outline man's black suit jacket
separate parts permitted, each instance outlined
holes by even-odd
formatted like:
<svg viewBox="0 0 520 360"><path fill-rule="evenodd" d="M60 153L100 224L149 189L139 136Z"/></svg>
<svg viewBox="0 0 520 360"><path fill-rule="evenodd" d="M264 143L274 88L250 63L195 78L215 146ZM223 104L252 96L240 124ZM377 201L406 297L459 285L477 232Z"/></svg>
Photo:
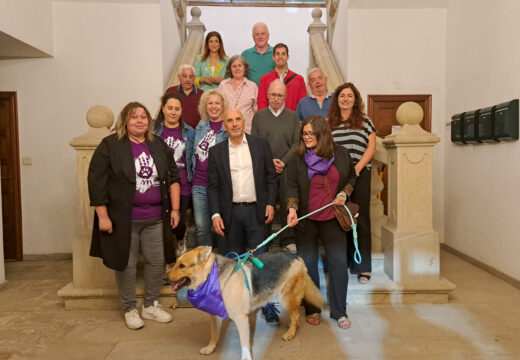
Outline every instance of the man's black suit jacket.
<svg viewBox="0 0 520 360"><path fill-rule="evenodd" d="M233 194L230 168L229 147L229 140L227 140L215 145L209 149L209 154L207 175L208 181L208 195L210 214L220 213L226 229L230 228L232 213L232 204ZM251 155L257 200L257 213L259 223L265 223L265 210L267 205L275 206L277 186L277 179L271 150L267 141L262 138L245 134Z"/></svg>

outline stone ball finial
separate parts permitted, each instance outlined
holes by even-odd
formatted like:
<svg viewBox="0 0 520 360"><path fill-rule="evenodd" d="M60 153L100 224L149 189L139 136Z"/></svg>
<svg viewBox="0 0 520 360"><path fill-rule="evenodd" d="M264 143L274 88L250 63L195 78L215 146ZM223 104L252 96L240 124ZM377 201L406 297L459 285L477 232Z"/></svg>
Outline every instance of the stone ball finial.
<svg viewBox="0 0 520 360"><path fill-rule="evenodd" d="M311 15L314 20L315 21L321 19L322 14L322 10L318 8L314 8L316 9L313 9Z"/></svg>
<svg viewBox="0 0 520 360"><path fill-rule="evenodd" d="M399 106L396 112L396 117L399 124L404 125L417 125L423 120L424 116L424 112L422 108L418 103L414 102L405 102Z"/></svg>
<svg viewBox="0 0 520 360"><path fill-rule="evenodd" d="M191 8L190 13L192 17L193 18L200 18L201 14L201 10L200 8L195 6L196 7Z"/></svg>
<svg viewBox="0 0 520 360"><path fill-rule="evenodd" d="M90 127L95 128L110 128L114 122L114 115L112 111L108 107L101 105L95 105L89 109L86 115L86 120Z"/></svg>

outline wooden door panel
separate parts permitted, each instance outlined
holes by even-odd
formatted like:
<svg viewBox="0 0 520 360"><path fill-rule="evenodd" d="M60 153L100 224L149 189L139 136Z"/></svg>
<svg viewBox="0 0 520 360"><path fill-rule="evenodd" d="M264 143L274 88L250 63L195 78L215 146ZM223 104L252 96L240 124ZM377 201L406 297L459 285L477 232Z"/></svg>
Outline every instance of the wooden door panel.
<svg viewBox="0 0 520 360"><path fill-rule="evenodd" d="M431 132L431 95L368 95L368 114L374 123L378 136L383 138L391 133L392 125L398 125L395 115L398 107L403 103L409 101L413 101L419 104L423 108L424 114L424 118L420 125L424 130Z"/></svg>
<svg viewBox="0 0 520 360"><path fill-rule="evenodd" d="M22 245L21 210L20 181L20 168L18 141L18 132L16 108L16 95L12 92L0 92L0 151L1 173L2 218L3 226L3 236L4 258L7 260L22 260L23 256Z"/></svg>

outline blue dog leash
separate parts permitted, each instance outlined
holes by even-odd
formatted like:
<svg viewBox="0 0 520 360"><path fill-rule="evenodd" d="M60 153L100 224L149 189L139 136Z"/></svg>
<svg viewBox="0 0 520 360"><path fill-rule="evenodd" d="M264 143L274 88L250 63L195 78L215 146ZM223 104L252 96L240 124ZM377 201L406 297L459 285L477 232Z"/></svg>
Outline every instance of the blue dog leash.
<svg viewBox="0 0 520 360"><path fill-rule="evenodd" d="M245 271L242 266L250 257L253 263L260 269L264 267L264 264L257 258L252 255L260 248L266 245L282 232L290 226L287 224L277 232L272 234L265 240L254 249L240 255L234 252L229 253L225 256L232 255L234 259L238 261L238 262L233 272L237 272L240 268L243 271L246 284L249 291L250 291L249 281L248 280ZM358 264L360 264L362 259L359 251L358 247L357 224L355 224L353 217L350 211L347 206L343 205L350 217L352 226L353 236L353 241L355 248L354 257L354 261ZM330 206L334 205L334 202L333 202L320 208L297 219L299 221L304 219L316 213L325 209Z"/></svg>

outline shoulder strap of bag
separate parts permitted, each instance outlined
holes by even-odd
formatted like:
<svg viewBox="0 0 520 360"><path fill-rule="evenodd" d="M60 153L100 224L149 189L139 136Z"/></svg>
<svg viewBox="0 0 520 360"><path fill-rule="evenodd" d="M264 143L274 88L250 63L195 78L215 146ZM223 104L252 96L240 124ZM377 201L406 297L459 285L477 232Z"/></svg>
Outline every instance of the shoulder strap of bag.
<svg viewBox="0 0 520 360"><path fill-rule="evenodd" d="M284 80L284 84L287 85L291 80L297 76L297 75L295 72L293 75L288 78Z"/></svg>

